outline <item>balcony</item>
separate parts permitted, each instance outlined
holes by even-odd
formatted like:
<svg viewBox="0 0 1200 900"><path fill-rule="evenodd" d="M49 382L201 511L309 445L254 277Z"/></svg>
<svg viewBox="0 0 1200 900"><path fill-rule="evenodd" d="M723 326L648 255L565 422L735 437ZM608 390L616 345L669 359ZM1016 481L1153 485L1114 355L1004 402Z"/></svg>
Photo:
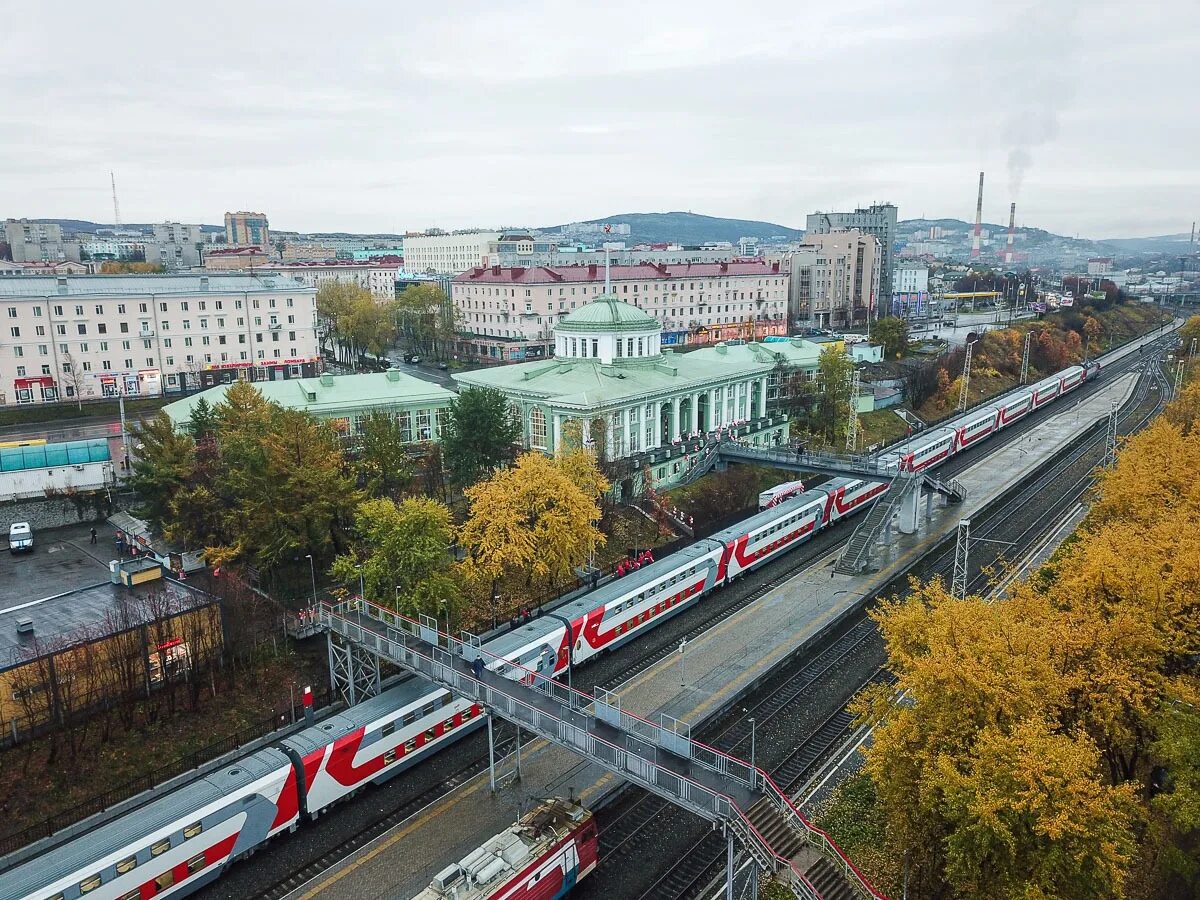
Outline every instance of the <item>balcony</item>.
<svg viewBox="0 0 1200 900"><path fill-rule="evenodd" d="M144 327L136 334L140 337L145 338L150 338L154 337L156 333L156 329L152 327Z"/></svg>
<svg viewBox="0 0 1200 900"><path fill-rule="evenodd" d="M268 327L271 332L277 332L282 330L282 323L271 323Z"/></svg>

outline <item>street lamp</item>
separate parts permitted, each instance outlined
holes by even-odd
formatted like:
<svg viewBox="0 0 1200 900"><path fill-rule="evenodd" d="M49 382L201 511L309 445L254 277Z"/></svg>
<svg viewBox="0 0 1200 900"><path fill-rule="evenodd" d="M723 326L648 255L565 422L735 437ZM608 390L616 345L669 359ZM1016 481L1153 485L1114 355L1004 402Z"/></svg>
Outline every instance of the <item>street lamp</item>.
<svg viewBox="0 0 1200 900"><path fill-rule="evenodd" d="M359 573L360 591L360 599L365 600L364 573L362 564L356 564L354 568Z"/></svg>
<svg viewBox="0 0 1200 900"><path fill-rule="evenodd" d="M681 687L686 687L685 652L687 641L684 637L680 642L678 648L680 667L680 681Z"/></svg>
<svg viewBox="0 0 1200 900"><path fill-rule="evenodd" d="M318 605L315 575L315 562L312 554L306 554L306 557L310 563L310 571L312 582L313 606L315 607Z"/></svg>
<svg viewBox="0 0 1200 900"><path fill-rule="evenodd" d="M751 729L750 740L750 762L751 768L756 768L755 762L756 750L756 719L750 716L749 721ZM743 708L744 713L748 712L747 708Z"/></svg>

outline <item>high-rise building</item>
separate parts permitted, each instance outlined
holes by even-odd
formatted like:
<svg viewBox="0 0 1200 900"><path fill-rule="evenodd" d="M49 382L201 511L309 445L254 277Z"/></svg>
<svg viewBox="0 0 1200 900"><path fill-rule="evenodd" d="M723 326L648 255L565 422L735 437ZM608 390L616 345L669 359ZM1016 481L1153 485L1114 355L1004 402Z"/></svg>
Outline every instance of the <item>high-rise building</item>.
<svg viewBox="0 0 1200 900"><path fill-rule="evenodd" d="M153 240L146 243L145 256L147 262L161 264L168 270L197 267L203 265L203 250L208 242L200 225L167 222L153 225Z"/></svg>
<svg viewBox="0 0 1200 900"><path fill-rule="evenodd" d="M866 208L858 208L852 212L819 212L807 215L806 235L829 233L837 229L857 229L877 237L880 241L882 253L880 284L876 302L881 297L890 298L893 291L892 276L894 265L894 248L898 209L893 203L872 204Z"/></svg>
<svg viewBox="0 0 1200 900"><path fill-rule="evenodd" d="M501 232L491 231L468 231L446 234L406 235L404 239L405 270L416 273L458 274L474 267L489 265L489 247L501 238Z"/></svg>
<svg viewBox="0 0 1200 900"><path fill-rule="evenodd" d="M785 268L789 273L789 314L794 324L823 328L850 328L864 325L879 296L881 276L881 242L877 237L856 229L839 229L825 234L809 233L802 245L789 254Z"/></svg>
<svg viewBox="0 0 1200 900"><path fill-rule="evenodd" d="M255 212L239 211L234 213L226 212L225 218L226 242L232 245L240 245L244 246L253 245L269 250L270 245L269 224L266 214Z"/></svg>
<svg viewBox="0 0 1200 900"><path fill-rule="evenodd" d="M13 261L21 263L55 263L63 260L80 261L80 247L78 242L69 243L64 241L62 228L59 224L34 222L27 219L15 219L9 218L4 225L5 241L9 244Z"/></svg>

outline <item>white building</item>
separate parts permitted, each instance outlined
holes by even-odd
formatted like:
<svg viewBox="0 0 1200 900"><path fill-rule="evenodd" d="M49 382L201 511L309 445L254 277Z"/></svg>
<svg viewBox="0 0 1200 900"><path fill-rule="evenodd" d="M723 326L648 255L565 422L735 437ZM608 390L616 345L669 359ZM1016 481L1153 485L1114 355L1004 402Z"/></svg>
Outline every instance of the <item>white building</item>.
<svg viewBox="0 0 1200 900"><path fill-rule="evenodd" d="M659 324L666 344L714 343L723 340L754 340L787 334L788 274L778 263L757 260L680 265L646 264L611 267L613 296L648 313ZM464 337L459 343L463 355L518 361L553 353L553 330L558 321L602 294L606 275L602 264L553 267L476 267L457 276L452 283L452 300L460 313Z"/></svg>
<svg viewBox="0 0 1200 900"><path fill-rule="evenodd" d="M315 319L315 289L291 280L250 275L145 275L123 276L2 277L0 285L0 405L125 394L156 394L218 383L236 377L254 381L316 375L320 361Z"/></svg>
<svg viewBox="0 0 1200 900"><path fill-rule="evenodd" d="M457 274L473 267L482 266L489 264L489 246L499 240L502 233L495 231L469 231L449 234L429 235L406 235L404 239L404 251L405 267L409 272L420 273L429 272L447 274Z"/></svg>
<svg viewBox="0 0 1200 900"><path fill-rule="evenodd" d="M399 258L382 258L368 261L338 260L327 260L303 262L275 263L254 266L254 271L259 274L272 274L294 279L317 290L325 283L336 282L355 284L370 291L377 300L395 299L396 293L396 284L402 270Z"/></svg>
<svg viewBox="0 0 1200 900"><path fill-rule="evenodd" d="M63 260L80 261L80 248L78 242L64 242L62 227L58 224L33 222L27 219L9 219L4 223L4 239L9 245L13 262L57 262Z"/></svg>
<svg viewBox="0 0 1200 900"><path fill-rule="evenodd" d="M153 225L153 239L146 243L146 262L162 264L166 270L198 267L203 264L203 251L208 242L200 225L167 222Z"/></svg>

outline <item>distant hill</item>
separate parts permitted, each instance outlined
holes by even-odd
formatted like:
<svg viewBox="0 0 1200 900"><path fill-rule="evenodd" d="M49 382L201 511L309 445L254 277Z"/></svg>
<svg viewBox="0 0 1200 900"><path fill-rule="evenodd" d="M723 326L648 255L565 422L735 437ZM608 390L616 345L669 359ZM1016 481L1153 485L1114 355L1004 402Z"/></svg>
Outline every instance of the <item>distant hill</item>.
<svg viewBox="0 0 1200 900"><path fill-rule="evenodd" d="M145 232L152 232L155 223L123 223L119 226L105 223L98 223L86 220L49 218L34 218L29 221L40 223L58 224L68 233L82 232L93 233L99 230L113 230L119 228L123 230L137 230ZM207 232L224 232L224 225L209 225L205 224L200 226L201 230Z"/></svg>
<svg viewBox="0 0 1200 900"><path fill-rule="evenodd" d="M735 243L742 237L753 237L763 241L772 240L792 241L803 237L803 230L768 222L717 217L679 211L658 213L629 213L583 221L587 224L628 224L631 228L630 236L613 235L612 240L624 240L627 244L665 242L671 241L689 245L719 241ZM563 225L539 227L542 233L559 232ZM599 241L602 235L587 238Z"/></svg>

